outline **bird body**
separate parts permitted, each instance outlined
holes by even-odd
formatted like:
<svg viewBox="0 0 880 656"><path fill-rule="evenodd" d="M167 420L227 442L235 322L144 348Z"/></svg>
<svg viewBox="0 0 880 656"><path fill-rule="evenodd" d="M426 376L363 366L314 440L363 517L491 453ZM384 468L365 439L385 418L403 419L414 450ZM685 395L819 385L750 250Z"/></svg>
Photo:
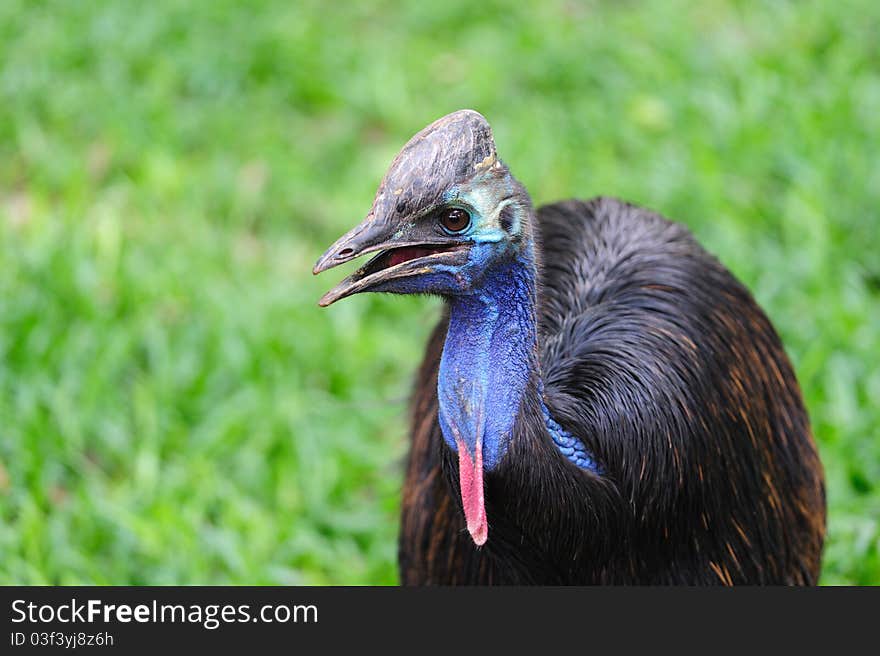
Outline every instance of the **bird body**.
<svg viewBox="0 0 880 656"><path fill-rule="evenodd" d="M825 523L824 478L794 374L774 328L746 289L681 226L643 209L609 198L559 203L534 210L528 194L497 158L489 126L479 114L465 110L442 118L415 136L392 164L366 220L332 246L316 265L316 273L372 249L381 253L326 295L324 305L357 291L442 294L446 309L430 340L417 378L411 413L412 440L404 483L399 554L403 584L723 584L746 583L814 584L818 578Z"/></svg>

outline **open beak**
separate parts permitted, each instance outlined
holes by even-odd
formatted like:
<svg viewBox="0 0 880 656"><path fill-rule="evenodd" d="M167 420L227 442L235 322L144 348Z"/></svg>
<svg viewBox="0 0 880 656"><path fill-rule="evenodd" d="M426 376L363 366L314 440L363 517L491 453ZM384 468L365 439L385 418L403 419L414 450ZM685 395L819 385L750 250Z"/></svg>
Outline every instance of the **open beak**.
<svg viewBox="0 0 880 656"><path fill-rule="evenodd" d="M371 213L363 222L341 237L319 258L313 269L314 275L350 261L364 254L379 251L376 256L325 294L319 301L320 306L325 307L345 297L358 293L373 290L378 286L393 280L431 273L441 266L457 266L466 263L468 246L458 241L430 238L423 240L396 236L395 227L376 219Z"/></svg>

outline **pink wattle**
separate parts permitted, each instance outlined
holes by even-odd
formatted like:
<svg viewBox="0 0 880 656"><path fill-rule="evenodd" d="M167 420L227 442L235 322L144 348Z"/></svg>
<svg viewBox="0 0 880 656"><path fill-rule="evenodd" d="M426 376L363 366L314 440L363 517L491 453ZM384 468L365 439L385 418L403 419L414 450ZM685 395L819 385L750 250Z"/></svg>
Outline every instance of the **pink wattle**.
<svg viewBox="0 0 880 656"><path fill-rule="evenodd" d="M482 455L481 443L478 441L475 447L475 462L471 457L466 446L461 440L457 440L459 459L459 473L461 497L468 530L476 546L481 546L487 541L488 527L485 510L484 497Z"/></svg>

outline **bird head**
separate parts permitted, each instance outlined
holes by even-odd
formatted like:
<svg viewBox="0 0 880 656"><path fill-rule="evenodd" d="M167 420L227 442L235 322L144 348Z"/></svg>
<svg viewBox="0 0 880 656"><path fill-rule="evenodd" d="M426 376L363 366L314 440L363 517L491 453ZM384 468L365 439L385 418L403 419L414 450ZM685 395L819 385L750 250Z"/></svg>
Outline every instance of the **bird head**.
<svg viewBox="0 0 880 656"><path fill-rule="evenodd" d="M525 265L535 271L535 252L531 230L532 205L527 193L498 158L491 129L485 118L473 110L460 110L439 119L415 135L396 156L379 187L369 213L362 222L340 238L320 257L313 270L316 274L368 253L378 253L319 300L322 306L364 291L442 295L458 308L481 306L481 311L464 311L469 320L463 334L456 331L451 349L444 346L438 381L439 420L445 441L459 457L460 493L468 529L478 547L486 542L488 529L483 488L483 471L492 469L505 453L520 399L514 388L528 376L517 368L517 353L531 350L528 334L509 341L492 366L489 344L495 334L512 334L492 322L517 315L514 308L487 310L487 298L516 304L509 286L515 283L506 264ZM456 329L450 319L450 333Z"/></svg>
<svg viewBox="0 0 880 656"><path fill-rule="evenodd" d="M451 296L470 293L478 285L483 274L497 261L514 256L521 250L530 206L529 196L497 156L491 128L483 115L471 110L460 110L435 121L414 136L396 156L379 187L370 211L362 222L337 240L318 260L312 272L316 274L368 253L379 252L363 266L324 295L318 304L325 307L340 299L360 292L423 293Z"/></svg>

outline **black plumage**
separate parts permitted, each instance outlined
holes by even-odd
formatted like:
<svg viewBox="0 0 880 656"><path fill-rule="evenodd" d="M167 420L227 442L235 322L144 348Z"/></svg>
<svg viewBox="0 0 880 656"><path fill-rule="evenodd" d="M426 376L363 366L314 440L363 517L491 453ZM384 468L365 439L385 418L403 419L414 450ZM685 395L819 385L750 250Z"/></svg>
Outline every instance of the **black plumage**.
<svg viewBox="0 0 880 656"><path fill-rule="evenodd" d="M380 252L322 297L322 306L364 291L438 294L446 299L446 312L433 333L418 375L412 407L412 437L403 495L399 556L401 581L406 584L500 583L813 584L818 580L825 527L824 477L794 373L773 326L745 288L680 225L644 209L609 198L558 203L534 210L528 193L498 157L489 124L478 112L463 110L441 118L415 135L390 165L365 220L335 242L315 264L315 274L370 252Z"/></svg>
<svg viewBox="0 0 880 656"><path fill-rule="evenodd" d="M437 374L449 315L436 326L418 375L412 407L412 440L404 486L399 551L401 581L405 584L736 584L813 584L818 580L825 525L824 477L793 370L773 326L745 288L681 226L643 209L610 198L568 202L540 207L531 228L538 248L538 350L548 405L563 428L580 437L605 468L602 476L582 471L554 449L540 414L537 373L530 382L506 457L495 470L485 473L485 496L492 537L478 548L466 531L456 484L458 462L444 443L438 423Z"/></svg>

